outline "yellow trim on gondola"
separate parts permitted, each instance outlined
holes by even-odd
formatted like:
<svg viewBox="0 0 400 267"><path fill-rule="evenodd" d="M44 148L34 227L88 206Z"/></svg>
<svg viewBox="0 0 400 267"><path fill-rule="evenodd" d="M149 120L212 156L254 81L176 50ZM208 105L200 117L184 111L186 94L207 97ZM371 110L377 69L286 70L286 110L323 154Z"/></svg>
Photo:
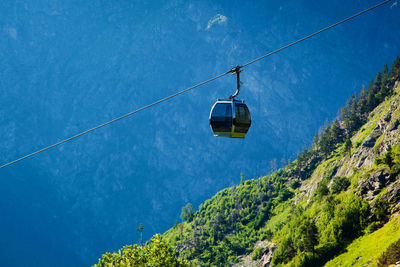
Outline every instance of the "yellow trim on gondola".
<svg viewBox="0 0 400 267"><path fill-rule="evenodd" d="M232 131L230 132L214 132L214 136L221 137L238 138L244 138L247 133L241 133L235 132L235 126L232 126Z"/></svg>

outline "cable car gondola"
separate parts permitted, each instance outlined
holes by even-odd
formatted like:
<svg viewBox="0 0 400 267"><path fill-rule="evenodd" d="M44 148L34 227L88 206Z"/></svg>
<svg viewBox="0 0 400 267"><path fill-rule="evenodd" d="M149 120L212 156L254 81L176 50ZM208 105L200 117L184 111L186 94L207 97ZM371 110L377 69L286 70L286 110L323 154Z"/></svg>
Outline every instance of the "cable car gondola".
<svg viewBox="0 0 400 267"><path fill-rule="evenodd" d="M247 106L244 102L244 100L235 100L235 97L239 94L240 86L240 79L239 74L241 71L239 65L231 70L232 73L236 73L237 77L237 89L235 94L224 100L218 99L212 108L210 113L209 120L210 125L215 137L216 136L219 137L240 138L244 138L248 131L251 125L251 119L250 112Z"/></svg>

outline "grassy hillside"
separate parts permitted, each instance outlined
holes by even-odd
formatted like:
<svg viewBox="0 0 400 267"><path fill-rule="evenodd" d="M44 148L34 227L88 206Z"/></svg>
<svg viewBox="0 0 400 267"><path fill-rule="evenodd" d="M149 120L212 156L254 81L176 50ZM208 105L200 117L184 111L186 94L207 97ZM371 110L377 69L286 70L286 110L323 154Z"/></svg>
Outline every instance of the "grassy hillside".
<svg viewBox="0 0 400 267"><path fill-rule="evenodd" d="M393 244L400 243L400 216L397 215L381 228L368 235L365 235L353 241L349 246L345 248L345 252L327 263L325 266L329 267L342 266L361 266L370 265L374 266L381 262L382 254ZM396 259L400 261L400 258Z"/></svg>

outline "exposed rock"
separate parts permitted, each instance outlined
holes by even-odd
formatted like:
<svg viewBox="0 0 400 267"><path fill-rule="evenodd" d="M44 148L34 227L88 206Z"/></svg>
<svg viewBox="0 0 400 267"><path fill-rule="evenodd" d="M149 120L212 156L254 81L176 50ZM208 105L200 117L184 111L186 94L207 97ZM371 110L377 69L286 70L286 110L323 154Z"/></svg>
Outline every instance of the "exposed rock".
<svg viewBox="0 0 400 267"><path fill-rule="evenodd" d="M396 204L393 208L391 213L393 214L399 212L400 210L400 180L398 180L391 184L387 187L387 191L381 199L391 204Z"/></svg>
<svg viewBox="0 0 400 267"><path fill-rule="evenodd" d="M364 147L370 148L374 146L377 139L377 136L375 135L371 135L373 136L369 136L371 137L367 139L362 145Z"/></svg>
<svg viewBox="0 0 400 267"><path fill-rule="evenodd" d="M261 267L267 267L272 266L272 257L274 252L277 248L277 244L275 243L269 242L268 248L267 246L265 249L265 251L263 251L263 255L260 262L258 266Z"/></svg>
<svg viewBox="0 0 400 267"><path fill-rule="evenodd" d="M234 264L233 266L238 267L268 267L273 265L271 263L273 254L276 249L278 245L275 243L265 240L264 241L260 241L258 242L254 245L254 249L261 247L263 248L262 253L263 254L260 260L253 260L252 258L252 254L250 254L241 258L239 263Z"/></svg>
<svg viewBox="0 0 400 267"><path fill-rule="evenodd" d="M360 156L359 160L356 165L359 169L363 164L364 164L365 160L368 156L369 155L363 154L361 155Z"/></svg>
<svg viewBox="0 0 400 267"><path fill-rule="evenodd" d="M398 204L394 206L391 211L391 214L396 214L400 213L400 202L398 203L396 203Z"/></svg>
<svg viewBox="0 0 400 267"><path fill-rule="evenodd" d="M381 191L381 189L393 181L394 176L392 174L389 169L380 169L382 170L375 171L371 173L368 179L360 181L360 182L357 189L358 194L362 197L367 200L373 200L377 194Z"/></svg>
<svg viewBox="0 0 400 267"><path fill-rule="evenodd" d="M388 128L387 130L390 131L396 130L400 124L400 119L396 119Z"/></svg>
<svg viewBox="0 0 400 267"><path fill-rule="evenodd" d="M390 120L390 118L391 116L389 112L384 118L379 120L377 123L377 127L375 129L380 131L382 132L386 128L387 122L391 121Z"/></svg>

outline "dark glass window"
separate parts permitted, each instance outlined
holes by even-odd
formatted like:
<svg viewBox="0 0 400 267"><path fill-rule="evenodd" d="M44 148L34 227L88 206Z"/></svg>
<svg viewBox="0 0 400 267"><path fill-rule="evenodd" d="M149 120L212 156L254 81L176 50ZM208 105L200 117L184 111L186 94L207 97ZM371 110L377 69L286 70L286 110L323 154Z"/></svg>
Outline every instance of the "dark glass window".
<svg viewBox="0 0 400 267"><path fill-rule="evenodd" d="M234 120L235 128L235 132L243 133L247 133L248 130L251 124L251 119L249 110L245 104L241 104L235 103L235 122Z"/></svg>
<svg viewBox="0 0 400 267"><path fill-rule="evenodd" d="M230 132L232 127L232 108L231 103L217 103L214 107L214 108L211 115L210 122L212 128L214 132Z"/></svg>

